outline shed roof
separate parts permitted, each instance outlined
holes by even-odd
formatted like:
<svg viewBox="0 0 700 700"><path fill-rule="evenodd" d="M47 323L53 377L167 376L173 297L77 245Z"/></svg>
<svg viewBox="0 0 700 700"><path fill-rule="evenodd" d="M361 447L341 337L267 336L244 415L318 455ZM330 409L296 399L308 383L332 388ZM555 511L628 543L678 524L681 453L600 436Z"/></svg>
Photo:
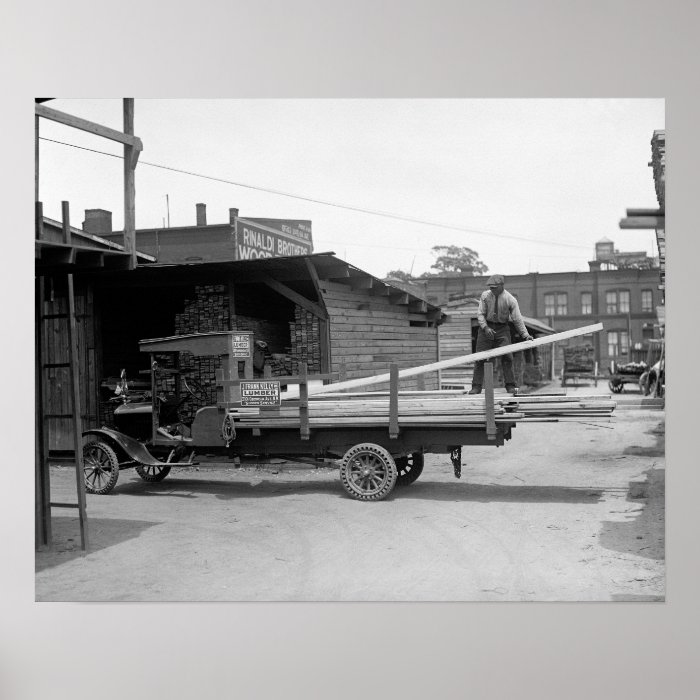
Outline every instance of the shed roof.
<svg viewBox="0 0 700 700"><path fill-rule="evenodd" d="M315 275L318 279L344 283L352 287L372 289L391 297L404 297L404 302L413 306L412 311L426 313L439 322L443 315L440 308L413 294L384 281L339 258L332 251L298 256L263 258L234 261L158 263L141 264L129 273L128 284L148 286L156 284L211 284L212 275L232 277L236 283L264 282L269 279L288 284L312 282ZM115 282L123 279L120 273L116 271L110 275ZM100 279L109 281L110 276L102 274Z"/></svg>
<svg viewBox="0 0 700 700"><path fill-rule="evenodd" d="M62 222L43 216L38 218L37 229L35 233L35 268L43 274L58 271L74 272L90 269L102 271L106 269L115 268L121 269L128 268L130 255L122 245L72 226L68 227L71 242L66 242ZM136 251L137 262L146 263L155 261L155 257Z"/></svg>

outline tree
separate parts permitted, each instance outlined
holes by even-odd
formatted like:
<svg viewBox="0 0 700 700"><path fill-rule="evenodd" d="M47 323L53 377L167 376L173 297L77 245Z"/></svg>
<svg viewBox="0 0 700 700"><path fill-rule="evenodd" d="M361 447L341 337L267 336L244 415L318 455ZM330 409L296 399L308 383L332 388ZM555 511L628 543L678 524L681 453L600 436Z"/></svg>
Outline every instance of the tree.
<svg viewBox="0 0 700 700"><path fill-rule="evenodd" d="M403 281L408 282L412 281L412 277L410 273L402 270L393 270L386 273L386 278L392 278Z"/></svg>
<svg viewBox="0 0 700 700"><path fill-rule="evenodd" d="M435 263L431 266L431 270L437 270L435 273L426 272L421 277L427 277L444 276L455 272L467 275L474 276L483 274L488 271L488 267L481 261L477 252L467 247L463 247L452 245L450 246L434 246L431 251L437 256Z"/></svg>

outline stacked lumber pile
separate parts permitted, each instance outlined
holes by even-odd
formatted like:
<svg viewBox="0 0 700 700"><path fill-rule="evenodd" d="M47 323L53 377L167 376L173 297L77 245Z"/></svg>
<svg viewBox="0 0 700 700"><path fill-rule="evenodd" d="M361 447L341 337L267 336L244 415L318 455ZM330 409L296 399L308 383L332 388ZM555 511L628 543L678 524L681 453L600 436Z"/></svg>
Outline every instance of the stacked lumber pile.
<svg viewBox="0 0 700 700"><path fill-rule="evenodd" d="M470 395L462 391L411 391L398 393L399 426L452 427L478 427L486 424L485 398L481 395ZM569 397L560 395L519 397L497 393L494 402L495 422L551 422L561 420L610 419L616 403L603 397ZM308 415L310 428L328 428L344 426L386 426L389 420L389 392L364 392L352 394L328 394L309 397ZM284 403L279 408L230 408L229 412L240 427L261 428L291 428L300 426L299 409L295 402Z"/></svg>
<svg viewBox="0 0 700 700"><path fill-rule="evenodd" d="M318 317L296 305L295 310L295 321L289 324L291 344L291 354L293 362L293 373L297 374L299 366L306 365L310 373L320 373L321 367L320 325Z"/></svg>
<svg viewBox="0 0 700 700"><path fill-rule="evenodd" d="M548 395L544 394L518 397L496 398L496 402L504 406L507 412L511 411L521 413L520 421L533 422L549 422L566 420L597 419L610 419L616 407L616 402L603 395L581 396L569 396L557 394Z"/></svg>
<svg viewBox="0 0 700 700"><path fill-rule="evenodd" d="M229 326L229 312L227 291L225 285L198 285L195 289L195 299L186 300L184 311L175 315L175 334L179 335L198 332L203 333L208 332L228 330Z"/></svg>

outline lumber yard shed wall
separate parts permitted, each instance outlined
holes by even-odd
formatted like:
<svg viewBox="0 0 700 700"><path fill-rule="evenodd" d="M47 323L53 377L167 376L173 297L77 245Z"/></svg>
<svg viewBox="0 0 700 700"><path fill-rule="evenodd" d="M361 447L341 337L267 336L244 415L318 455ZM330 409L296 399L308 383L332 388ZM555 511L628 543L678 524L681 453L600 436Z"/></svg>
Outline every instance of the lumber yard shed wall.
<svg viewBox="0 0 700 700"><path fill-rule="evenodd" d="M372 295L371 290L353 289L348 285L331 281L321 281L322 297L329 315L330 331L331 371L340 373L350 379L388 372L391 364L396 362L401 370L435 362L440 360L437 327L424 316L411 312L408 305L395 303L390 296ZM401 379L400 388L405 390L414 389L434 390L439 388L437 371L426 375ZM372 387L376 391L387 389L389 384Z"/></svg>
<svg viewBox="0 0 700 700"><path fill-rule="evenodd" d="M48 450L53 451L73 449L73 427L71 389L69 367L63 365L69 361L68 301L66 288L49 276L45 286L45 298L40 301L42 320L40 358L41 363L47 365L43 373L44 419L48 437ZM98 423L99 405L96 387L98 380L100 361L100 347L96 341L99 336L92 285L79 281L75 286L75 300L78 361L78 375L80 392L81 416L84 426L93 426ZM35 410L43 410L38 405Z"/></svg>

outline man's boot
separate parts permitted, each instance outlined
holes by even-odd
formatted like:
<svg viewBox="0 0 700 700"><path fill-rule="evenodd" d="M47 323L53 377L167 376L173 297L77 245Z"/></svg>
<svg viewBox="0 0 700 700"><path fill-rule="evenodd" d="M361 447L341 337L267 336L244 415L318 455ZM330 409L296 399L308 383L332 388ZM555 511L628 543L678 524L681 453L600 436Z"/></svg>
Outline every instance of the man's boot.
<svg viewBox="0 0 700 700"><path fill-rule="evenodd" d="M482 390L482 387L480 386L472 386L472 389L467 393L472 394L480 394Z"/></svg>

